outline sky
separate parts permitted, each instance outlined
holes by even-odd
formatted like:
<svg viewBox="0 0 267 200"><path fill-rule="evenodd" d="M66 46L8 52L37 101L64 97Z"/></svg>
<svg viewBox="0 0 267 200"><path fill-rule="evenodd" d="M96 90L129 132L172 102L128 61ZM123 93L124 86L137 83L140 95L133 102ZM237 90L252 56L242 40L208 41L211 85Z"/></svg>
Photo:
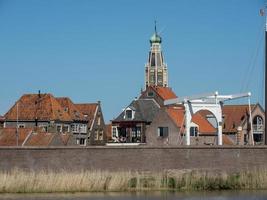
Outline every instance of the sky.
<svg viewBox="0 0 267 200"><path fill-rule="evenodd" d="M169 72L169 85L178 96L187 96L217 91L221 94L232 94L251 91L253 103L260 102L263 106L264 54L264 29L265 17L259 16L259 11L264 5L264 0L145 0L22 0L0 0L0 114L4 115L13 104L25 93L51 93L57 97L67 96L77 103L95 102L100 100L106 122L116 117L134 98L139 96L141 88L144 88L144 67L147 60L150 46L149 39L154 31L154 21L157 20L157 29L162 38L162 49ZM231 103L247 103L247 99L243 99Z"/></svg>

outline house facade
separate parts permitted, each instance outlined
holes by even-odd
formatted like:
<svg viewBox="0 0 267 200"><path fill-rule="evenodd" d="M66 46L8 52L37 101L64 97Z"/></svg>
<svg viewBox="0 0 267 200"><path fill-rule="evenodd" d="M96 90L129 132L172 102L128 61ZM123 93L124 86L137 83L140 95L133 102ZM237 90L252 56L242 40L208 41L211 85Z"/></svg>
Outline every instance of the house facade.
<svg viewBox="0 0 267 200"><path fill-rule="evenodd" d="M265 114L263 109L259 104L251 105L251 115L252 129L251 127L250 118L249 105L223 105L223 133L229 136L234 143L238 145L259 145L264 144L264 140Z"/></svg>
<svg viewBox="0 0 267 200"><path fill-rule="evenodd" d="M89 144L92 145L105 145L107 142L107 133L103 115L101 107L101 102L99 101L96 103L91 103L75 104L75 105L88 121L87 125L88 129L88 135L87 139Z"/></svg>
<svg viewBox="0 0 267 200"><path fill-rule="evenodd" d="M167 145L174 146L185 145L185 109L181 104L176 106L162 107L153 120L146 133L147 139L147 144L153 146L162 146ZM196 113L197 114L193 115L190 129L190 140L192 145L212 145L216 144L217 140L216 134L218 130L211 125L209 121L202 117L200 114Z"/></svg>
<svg viewBox="0 0 267 200"><path fill-rule="evenodd" d="M4 127L7 128L17 127L20 128L41 128L43 132L51 133L55 133L62 134L69 133L74 135L77 145L86 146L86 145L97 144L90 141L90 131L89 122L96 120L97 115L90 115L85 114L80 110L79 106L76 106L69 98L65 97L57 98L50 94L40 94L26 94L21 97L11 108L5 115ZM99 112L102 114L101 111L100 105L97 106Z"/></svg>
<svg viewBox="0 0 267 200"><path fill-rule="evenodd" d="M116 119L112 120L112 138L113 142L122 143L146 143L146 130L148 126L149 126L160 107L154 99L136 99L130 103L130 105L125 108Z"/></svg>

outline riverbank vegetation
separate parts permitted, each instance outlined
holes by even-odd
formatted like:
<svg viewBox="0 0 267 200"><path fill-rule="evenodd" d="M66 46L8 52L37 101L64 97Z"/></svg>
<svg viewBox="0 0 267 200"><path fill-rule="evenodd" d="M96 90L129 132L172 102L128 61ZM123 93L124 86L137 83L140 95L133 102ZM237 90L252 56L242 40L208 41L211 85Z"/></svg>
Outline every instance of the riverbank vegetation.
<svg viewBox="0 0 267 200"><path fill-rule="evenodd" d="M152 172L117 172L95 171L70 172L64 171L57 172L47 171L42 171L36 172L32 171L28 172L20 170L15 170L7 172L0 172L0 193L21 193L56 192L78 192L113 191L134 191L157 190L222 190L233 189L237 190L244 189L267 189L267 169L255 169L253 170L248 170L236 173L227 173L204 170L180 170L166 171L158 173Z"/></svg>

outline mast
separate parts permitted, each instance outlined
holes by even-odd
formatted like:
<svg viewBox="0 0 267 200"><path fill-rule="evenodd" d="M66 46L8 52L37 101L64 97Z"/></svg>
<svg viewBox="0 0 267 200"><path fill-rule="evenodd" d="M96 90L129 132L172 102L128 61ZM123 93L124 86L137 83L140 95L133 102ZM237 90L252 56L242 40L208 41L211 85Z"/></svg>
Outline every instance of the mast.
<svg viewBox="0 0 267 200"><path fill-rule="evenodd" d="M265 127L264 131L265 133L264 137L265 139L264 144L267 145L267 122L266 124L267 114L266 110L267 106L267 26L266 22L267 24L266 15L266 6L264 10L265 12L265 87L264 85L265 89L264 88L265 92L265 121L264 119Z"/></svg>

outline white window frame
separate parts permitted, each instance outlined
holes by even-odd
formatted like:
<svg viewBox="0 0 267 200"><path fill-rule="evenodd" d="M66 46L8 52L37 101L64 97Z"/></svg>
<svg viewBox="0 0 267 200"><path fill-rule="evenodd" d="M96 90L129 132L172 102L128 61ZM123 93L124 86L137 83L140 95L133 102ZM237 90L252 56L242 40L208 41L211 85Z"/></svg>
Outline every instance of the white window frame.
<svg viewBox="0 0 267 200"><path fill-rule="evenodd" d="M118 131L117 126L112 126L112 138L117 138L118 136Z"/></svg>

